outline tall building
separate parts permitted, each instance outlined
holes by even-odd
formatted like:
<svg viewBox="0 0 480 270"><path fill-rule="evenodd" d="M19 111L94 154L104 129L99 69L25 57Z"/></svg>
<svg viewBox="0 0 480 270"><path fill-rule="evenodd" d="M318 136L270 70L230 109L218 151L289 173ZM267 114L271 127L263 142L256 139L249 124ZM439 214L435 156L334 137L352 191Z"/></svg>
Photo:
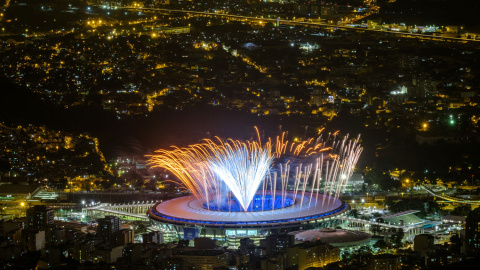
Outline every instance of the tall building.
<svg viewBox="0 0 480 270"><path fill-rule="evenodd" d="M125 245L134 243L134 231L130 229L123 229L118 231L114 233L115 240L115 244L118 245Z"/></svg>
<svg viewBox="0 0 480 270"><path fill-rule="evenodd" d="M160 244L164 243L164 233L159 231L153 231L148 233L142 234L142 239L144 244L147 243L153 243Z"/></svg>
<svg viewBox="0 0 480 270"><path fill-rule="evenodd" d="M24 241L24 249L30 251L36 251L40 250L45 247L46 238L45 237L45 231L28 230L27 229L23 235Z"/></svg>
<svg viewBox="0 0 480 270"><path fill-rule="evenodd" d="M65 230L64 228L48 227L45 232L46 238L46 243L51 246L57 246L61 244L66 242Z"/></svg>
<svg viewBox="0 0 480 270"><path fill-rule="evenodd" d="M46 229L49 225L53 225L54 217L54 210L46 206L41 205L37 205L28 209L26 212L27 216L27 222L26 226L28 229L39 230Z"/></svg>
<svg viewBox="0 0 480 270"><path fill-rule="evenodd" d="M114 237L116 232L118 232L121 228L121 221L118 217L114 216L105 216L105 218L98 219L97 236L100 239L106 242L110 242L115 240Z"/></svg>
<svg viewBox="0 0 480 270"><path fill-rule="evenodd" d="M307 242L295 245L291 247L287 248L287 268L297 266L299 270L306 269L312 267L323 267L330 263L336 262L340 260L340 250L337 248L325 243L317 241L318 242Z"/></svg>
<svg viewBox="0 0 480 270"><path fill-rule="evenodd" d="M465 233L465 239L466 243L467 253L472 254L480 254L480 208L476 208L475 210L471 211L468 215L466 220Z"/></svg>
<svg viewBox="0 0 480 270"><path fill-rule="evenodd" d="M277 253L285 253L287 250L287 248L293 245L295 240L294 235L282 234L274 234L266 237L265 242L265 247L268 255L269 255Z"/></svg>
<svg viewBox="0 0 480 270"><path fill-rule="evenodd" d="M7 237L8 234L19 229L22 229L23 227L22 223L14 221L12 221L0 220L0 236L3 237Z"/></svg>

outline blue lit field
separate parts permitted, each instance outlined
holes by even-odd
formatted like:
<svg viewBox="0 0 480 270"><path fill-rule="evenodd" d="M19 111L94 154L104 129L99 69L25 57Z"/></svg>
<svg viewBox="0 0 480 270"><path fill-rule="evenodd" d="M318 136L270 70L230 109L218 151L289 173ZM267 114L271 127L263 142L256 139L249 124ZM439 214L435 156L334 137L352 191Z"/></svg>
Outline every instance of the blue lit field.
<svg viewBox="0 0 480 270"><path fill-rule="evenodd" d="M239 201L233 196L223 199L219 201L213 200L203 204L203 208L214 211L231 212L252 212L273 210L288 207L294 204L295 200L293 198L285 196L278 196L267 195L263 196L259 194L256 194L253 199L246 211L242 207Z"/></svg>

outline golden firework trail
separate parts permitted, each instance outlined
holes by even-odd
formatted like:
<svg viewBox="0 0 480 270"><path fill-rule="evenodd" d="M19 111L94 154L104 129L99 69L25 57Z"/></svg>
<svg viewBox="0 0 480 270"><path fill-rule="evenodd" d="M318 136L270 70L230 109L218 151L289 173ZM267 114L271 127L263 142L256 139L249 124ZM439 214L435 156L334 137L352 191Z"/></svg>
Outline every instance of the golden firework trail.
<svg viewBox="0 0 480 270"><path fill-rule="evenodd" d="M226 192L232 193L246 212L255 194L261 191L264 197L268 192L274 196L287 194L289 182L293 181L292 185L295 197L297 193L302 195L300 205L304 203L305 190L310 189L310 197L306 198L310 206L311 201L318 198L320 187L323 186L323 193L332 197L338 197L348 182L362 149L358 143L359 137L350 141L346 135L341 141L336 141L338 131L334 133L333 140L328 137L325 142L320 135L317 139L310 139L299 142L289 142L284 132L273 141L270 137L263 145L257 128L257 140L249 141L244 141L229 139L223 140L217 137L213 140L205 139L201 142L183 148L173 147L169 150L162 149L149 156L149 166L163 168L176 176L178 183L207 205L213 202L219 205Z"/></svg>

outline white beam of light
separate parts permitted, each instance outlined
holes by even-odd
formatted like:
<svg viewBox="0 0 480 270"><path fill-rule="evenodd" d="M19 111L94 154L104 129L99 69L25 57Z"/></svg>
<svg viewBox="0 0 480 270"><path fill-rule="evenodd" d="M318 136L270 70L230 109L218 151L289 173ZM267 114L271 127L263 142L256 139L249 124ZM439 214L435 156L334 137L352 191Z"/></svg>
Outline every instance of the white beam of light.
<svg viewBox="0 0 480 270"><path fill-rule="evenodd" d="M270 170L274 158L269 147L262 148L257 144L246 144L231 140L228 144L224 144L223 147L212 148L213 158L208 161L209 166L216 176L224 182L237 199L246 212L260 185Z"/></svg>

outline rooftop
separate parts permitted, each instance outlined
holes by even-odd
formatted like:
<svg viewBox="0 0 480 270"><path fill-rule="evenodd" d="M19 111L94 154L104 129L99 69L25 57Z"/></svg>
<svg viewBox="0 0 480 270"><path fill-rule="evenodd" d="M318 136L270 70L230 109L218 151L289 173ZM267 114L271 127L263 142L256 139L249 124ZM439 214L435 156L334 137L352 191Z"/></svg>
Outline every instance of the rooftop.
<svg viewBox="0 0 480 270"><path fill-rule="evenodd" d="M356 242L366 242L371 238L370 234L365 233L356 231L345 230L339 229L314 229L316 230L311 230L296 232L292 232L291 234L295 235L295 241L308 242L321 241L335 246L335 244L341 245L356 244L360 244Z"/></svg>

